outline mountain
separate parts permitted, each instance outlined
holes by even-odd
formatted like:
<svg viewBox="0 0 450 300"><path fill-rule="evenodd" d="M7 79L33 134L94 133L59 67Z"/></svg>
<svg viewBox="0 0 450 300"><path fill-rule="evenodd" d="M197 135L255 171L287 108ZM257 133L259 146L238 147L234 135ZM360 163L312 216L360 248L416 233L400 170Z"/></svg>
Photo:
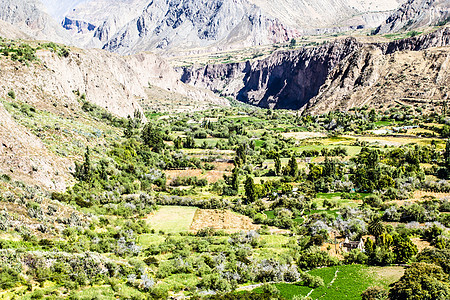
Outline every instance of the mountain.
<svg viewBox="0 0 450 300"><path fill-rule="evenodd" d="M36 0L2 0L0 3L0 19L16 27L15 31L19 30L28 35L38 40L49 40L57 42L71 44L71 37L52 17L45 12L46 9L40 1Z"/></svg>
<svg viewBox="0 0 450 300"><path fill-rule="evenodd" d="M233 97L240 101L267 108L306 109L311 112L320 113L337 109L345 109L366 104L375 104L369 99L378 99L387 103L400 98L408 98L414 93L411 89L417 78L432 78L438 75L442 77L439 81L427 80L427 84L417 86L417 93L439 90L441 92L433 92L437 100L446 97L447 88L441 89L442 82L446 82L449 67L448 59L450 40L450 27L444 27L439 30L429 34L387 43L363 43L354 38L339 39L334 42L318 47L308 47L292 51L279 51L260 61L187 67L179 69L182 81L197 87L207 88L224 96ZM383 90L377 86L391 86L389 73L390 69L399 71L397 75L404 79L404 88ZM403 51L414 52L413 57L427 56L418 60L427 66L416 68L412 60L394 59ZM433 63L432 55L428 56L423 50L435 47L442 47L443 54ZM403 64L408 68L408 76L401 73ZM386 98L381 96L395 90L397 93ZM348 101L357 94L355 101Z"/></svg>
<svg viewBox="0 0 450 300"><path fill-rule="evenodd" d="M61 23L64 29L68 30L79 45L86 47L91 47L102 48L119 30L141 14L150 1L148 0L118 0L114 1L102 0L89 0L77 5L61 19Z"/></svg>
<svg viewBox="0 0 450 300"><path fill-rule="evenodd" d="M295 28L305 34L315 34L325 32L342 31L347 30L351 27L355 28L360 27L375 27L385 20L387 16L399 6L404 0L323 0L310 1L306 0L277 0L273 1L263 0L248 0L252 3L261 8L263 12L273 16L280 20L282 23Z"/></svg>
<svg viewBox="0 0 450 300"><path fill-rule="evenodd" d="M85 50L41 44L37 50L37 43L26 44L36 50L30 61L13 59L14 49L22 48L23 42L5 41L0 43L1 52L6 46L12 54L0 59L0 135L0 170L11 170L16 178L21 178L27 182L40 185L48 189L64 190L70 171L71 162L62 158L64 152L58 148L50 151L48 145L44 145L45 138L42 132L46 130L54 130L61 133L61 139L70 132L61 132L60 126L65 125L71 129L76 122L84 131L75 133L86 139L94 134L102 137L96 124L85 127L83 120L84 112L97 111L99 117L105 120L118 116L122 117L133 116L135 111L151 110L175 112L179 110L197 111L217 107L229 106L229 101L218 97L211 92L185 85L178 79L178 75L164 59L149 53L144 53L124 57L98 49ZM36 127L35 123L27 124L19 124L14 116L9 111L17 107L19 114L27 113L46 124L45 130ZM17 101L12 107L9 101Z"/></svg>
<svg viewBox="0 0 450 300"><path fill-rule="evenodd" d="M215 49L225 49L235 47L245 47L263 44L268 44L287 41L298 34L274 18L264 15L260 9L245 0L180 0L176 1L162 0L156 0L149 3L141 15L124 27L111 39L105 44L104 49L123 54L150 50L165 49L178 50L211 47Z"/></svg>
<svg viewBox="0 0 450 300"><path fill-rule="evenodd" d="M199 0L118 0L114 1L100 0L87 0L74 7L64 18L62 24L72 35L79 45L87 47L103 47L107 50L123 54L127 54L150 50L192 50L205 47L214 50L251 46L276 42L283 42L303 34L317 34L338 32L367 27L375 27L382 23L404 0L384 0L371 1L339 0L320 0L316 1L306 0L215 0L211 1ZM72 3L72 0L62 2Z"/></svg>
<svg viewBox="0 0 450 300"><path fill-rule="evenodd" d="M59 23L63 20L65 16L73 10L73 9L79 5L84 2L88 1L90 0L40 0L46 8L46 11Z"/></svg>
<svg viewBox="0 0 450 300"><path fill-rule="evenodd" d="M425 26L433 26L440 23L444 23L450 21L450 4L448 0L409 0L402 5L402 6L386 19L386 21L376 29L375 34L382 34L394 32L411 30Z"/></svg>

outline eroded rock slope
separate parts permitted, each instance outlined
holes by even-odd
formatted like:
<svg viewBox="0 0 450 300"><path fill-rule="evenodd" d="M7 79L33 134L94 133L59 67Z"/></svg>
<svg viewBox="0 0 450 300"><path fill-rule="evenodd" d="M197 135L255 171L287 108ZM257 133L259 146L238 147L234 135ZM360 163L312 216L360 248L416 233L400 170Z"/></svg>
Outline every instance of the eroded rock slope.
<svg viewBox="0 0 450 300"><path fill-rule="evenodd" d="M377 80L383 76L377 68L385 61L394 60L393 64L400 63L395 61L395 54L405 51L415 51L424 56L423 50L434 47L444 47L442 52L448 52L450 43L450 28L445 27L430 34L388 43L364 44L353 38L342 39L326 45L291 51L277 52L267 58L259 61L228 64L209 65L201 67L188 67L180 70L182 81L198 87L207 88L222 95L234 97L241 101L263 107L275 108L302 109L308 107L308 111L322 112L332 110L338 106L324 105L316 111L313 107L321 103L331 103L337 99L341 100L354 92L356 87L378 84ZM439 68L441 62L444 69L449 68L444 59L437 62ZM352 105L360 105L362 101L355 101ZM444 93L435 96L444 97ZM361 78L358 74L365 74ZM358 99L364 99L363 95Z"/></svg>

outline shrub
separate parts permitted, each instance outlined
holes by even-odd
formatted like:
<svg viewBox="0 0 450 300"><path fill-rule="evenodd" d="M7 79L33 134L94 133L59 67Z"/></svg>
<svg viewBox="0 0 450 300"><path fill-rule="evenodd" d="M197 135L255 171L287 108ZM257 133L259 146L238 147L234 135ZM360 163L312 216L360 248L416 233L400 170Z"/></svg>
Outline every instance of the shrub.
<svg viewBox="0 0 450 300"><path fill-rule="evenodd" d="M7 95L12 99L16 99L16 95L14 91L12 90L10 90Z"/></svg>
<svg viewBox="0 0 450 300"><path fill-rule="evenodd" d="M370 287L367 289L361 294L362 300L383 300L387 299L388 294L386 290L380 287L376 286L372 287Z"/></svg>

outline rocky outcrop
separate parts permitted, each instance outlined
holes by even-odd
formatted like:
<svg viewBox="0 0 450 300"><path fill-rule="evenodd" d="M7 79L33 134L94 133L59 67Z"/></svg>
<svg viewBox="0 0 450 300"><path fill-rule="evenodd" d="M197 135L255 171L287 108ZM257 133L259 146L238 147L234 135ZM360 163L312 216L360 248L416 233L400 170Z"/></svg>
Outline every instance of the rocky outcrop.
<svg viewBox="0 0 450 300"><path fill-rule="evenodd" d="M411 30L425 26L433 26L441 22L445 22L450 20L450 5L448 0L409 0L385 20L386 21L377 28L375 32L377 34L383 34L392 32L405 31Z"/></svg>
<svg viewBox="0 0 450 300"><path fill-rule="evenodd" d="M412 105L424 111L433 112L437 106L441 106L443 101L448 101L450 96L450 51L449 47L441 48L433 48L421 51L405 51L397 52L384 56L380 48L369 45L353 54L331 72L318 94L308 104L305 110L306 113L315 114L338 110L345 111L355 107L361 107L365 105L379 110L383 110L400 105Z"/></svg>
<svg viewBox="0 0 450 300"><path fill-rule="evenodd" d="M450 27L444 27L440 29L425 35L416 36L411 38L397 40L387 43L378 44L378 47L382 49L384 54L390 54L399 51L411 50L412 51L418 51L426 49L433 47L444 47L450 45Z"/></svg>
<svg viewBox="0 0 450 300"><path fill-rule="evenodd" d="M309 111L315 111L312 107L328 98L335 99L348 96L361 86L372 86L381 75L377 68L389 55L403 51L420 51L433 47L442 47L450 45L450 28L445 27L427 35L386 43L364 44L352 38L342 39L326 45L291 51L280 51L260 61L215 65L209 65L202 67L189 67L180 69L182 81L195 86L210 89L225 96L231 96L241 101L262 107L296 109L308 108ZM337 106L327 105L321 107L320 112L331 110Z"/></svg>
<svg viewBox="0 0 450 300"><path fill-rule="evenodd" d="M348 38L323 46L306 48L294 51L279 51L267 58L259 61L232 64L210 65L200 68L191 67L183 69L182 81L198 87L209 88L216 92L220 92L225 96L231 96L243 102L267 108L277 108L298 109L304 106L310 99L316 95L320 87L325 81L329 73L335 65L361 46L354 38Z"/></svg>

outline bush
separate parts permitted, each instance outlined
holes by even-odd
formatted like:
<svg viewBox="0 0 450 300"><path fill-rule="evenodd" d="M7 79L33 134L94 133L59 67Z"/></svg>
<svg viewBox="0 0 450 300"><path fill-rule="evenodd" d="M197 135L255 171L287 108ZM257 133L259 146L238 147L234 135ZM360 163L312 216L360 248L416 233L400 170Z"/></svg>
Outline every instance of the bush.
<svg viewBox="0 0 450 300"><path fill-rule="evenodd" d="M372 287L370 287L367 289L361 294L362 300L386 300L388 295L386 290L380 287L376 286Z"/></svg>
<svg viewBox="0 0 450 300"><path fill-rule="evenodd" d="M349 252L344 254L345 264L366 264L368 260L368 256L364 253L357 249L354 249Z"/></svg>
<svg viewBox="0 0 450 300"><path fill-rule="evenodd" d="M312 275L307 273L304 273L302 276L303 281L304 285L305 285L311 288L317 288L323 286L324 286L324 281L321 277Z"/></svg>
<svg viewBox="0 0 450 300"><path fill-rule="evenodd" d="M339 264L339 260L335 257L331 257L327 252L323 251L316 247L313 247L309 249L300 253L297 263L300 269L311 269L319 267L328 266L333 266Z"/></svg>

